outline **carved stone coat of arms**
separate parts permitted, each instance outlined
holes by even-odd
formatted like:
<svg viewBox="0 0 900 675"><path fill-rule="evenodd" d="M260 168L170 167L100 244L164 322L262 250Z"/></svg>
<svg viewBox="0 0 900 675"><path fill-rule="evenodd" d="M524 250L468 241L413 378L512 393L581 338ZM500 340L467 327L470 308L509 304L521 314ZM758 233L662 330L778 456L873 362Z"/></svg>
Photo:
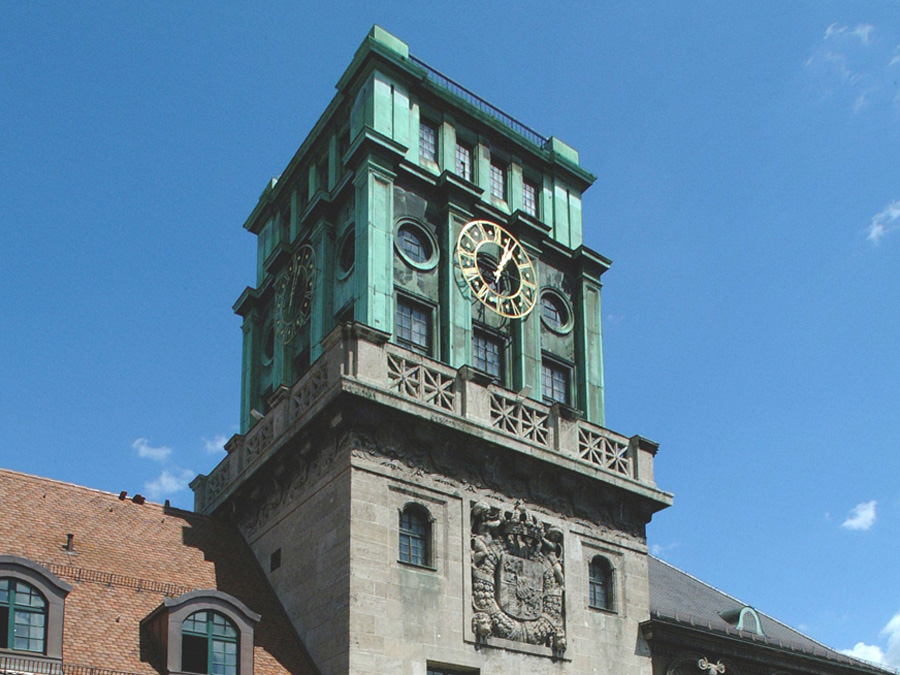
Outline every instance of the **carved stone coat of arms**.
<svg viewBox="0 0 900 675"><path fill-rule="evenodd" d="M472 548L473 630L478 640L494 637L548 647L559 653L566 649L566 641L563 608L564 581L562 531L539 521L524 509L518 507L504 512L479 501L472 508Z"/></svg>

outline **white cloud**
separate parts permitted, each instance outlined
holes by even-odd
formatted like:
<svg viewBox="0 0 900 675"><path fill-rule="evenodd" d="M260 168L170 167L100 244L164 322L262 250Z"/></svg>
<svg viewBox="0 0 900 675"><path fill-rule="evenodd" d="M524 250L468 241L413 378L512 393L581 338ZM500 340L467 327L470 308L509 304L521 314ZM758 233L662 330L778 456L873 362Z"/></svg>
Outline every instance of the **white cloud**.
<svg viewBox="0 0 900 675"><path fill-rule="evenodd" d="M839 26L836 22L828 26L823 37L823 40L840 37L844 35L851 36L859 39L862 45L868 45L870 42L870 35L876 29L873 25L866 23L861 23L848 32L848 26Z"/></svg>
<svg viewBox="0 0 900 675"><path fill-rule="evenodd" d="M865 531L870 529L874 524L876 520L876 499L870 501L861 503L854 507L844 522L840 526L847 529Z"/></svg>
<svg viewBox="0 0 900 675"><path fill-rule="evenodd" d="M887 651L884 656L887 664L894 668L900 668L900 612L898 612L881 631L879 635L887 636L888 642L888 646Z"/></svg>
<svg viewBox="0 0 900 675"><path fill-rule="evenodd" d="M171 453L172 449L167 446L162 446L154 447L149 444L149 439L145 438L138 438L133 442L131 447L137 451L139 457L149 459L160 462L164 461Z"/></svg>
<svg viewBox="0 0 900 675"><path fill-rule="evenodd" d="M858 24L851 34L859 38L863 45L868 45L870 40L870 35L875 29L875 27L868 23L864 24Z"/></svg>
<svg viewBox="0 0 900 675"><path fill-rule="evenodd" d="M173 471L163 470L157 478L151 481L146 482L144 486L148 496L152 499L156 499L185 490L195 474L191 469L174 469Z"/></svg>
<svg viewBox="0 0 900 675"><path fill-rule="evenodd" d="M215 435L212 440L204 438L204 448L207 453L214 454L224 452L224 446L228 439L222 435Z"/></svg>
<svg viewBox="0 0 900 675"><path fill-rule="evenodd" d="M890 203L880 212L873 217L868 229L867 239L873 242L874 245L878 245L883 237L890 232L900 229L900 199Z"/></svg>
<svg viewBox="0 0 900 675"><path fill-rule="evenodd" d="M808 59L805 65L809 68L813 68L820 72L823 76L830 80L832 75L842 83L850 82L854 77L854 72L850 70L847 64L847 59L844 54L836 53L829 51L824 51Z"/></svg>
<svg viewBox="0 0 900 675"><path fill-rule="evenodd" d="M883 650L877 645L869 645L862 642L857 642L852 649L847 649L841 650L842 654L874 663L884 665L885 663Z"/></svg>
<svg viewBox="0 0 900 675"><path fill-rule="evenodd" d="M870 645L863 642L856 643L852 649L843 649L841 653L881 665L885 665L895 669L900 668L900 612L897 612L878 635L887 638L887 650L877 645Z"/></svg>
<svg viewBox="0 0 900 675"><path fill-rule="evenodd" d="M810 54L805 63L806 78L812 93L821 101L830 98L845 104L857 115L877 113L893 106L897 107L897 101L894 97L896 90L896 68L900 63L900 47L892 38L897 34L882 36L882 31L870 23L862 22L854 26L833 23L825 29L822 40L811 45Z"/></svg>
<svg viewBox="0 0 900 675"><path fill-rule="evenodd" d="M650 553L656 557L660 558L665 559L667 554L674 549L678 548L679 544L676 542L670 544L664 545L658 544L654 544L650 546Z"/></svg>
<svg viewBox="0 0 900 675"><path fill-rule="evenodd" d="M835 22L828 26L823 37L823 40L827 39L833 36L838 35L846 31L846 26L840 26Z"/></svg>

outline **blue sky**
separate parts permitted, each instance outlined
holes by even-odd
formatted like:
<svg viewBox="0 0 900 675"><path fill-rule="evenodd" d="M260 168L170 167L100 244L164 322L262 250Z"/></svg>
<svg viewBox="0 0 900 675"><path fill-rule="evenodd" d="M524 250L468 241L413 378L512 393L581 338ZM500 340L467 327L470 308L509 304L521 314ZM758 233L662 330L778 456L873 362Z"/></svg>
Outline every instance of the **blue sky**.
<svg viewBox="0 0 900 675"><path fill-rule="evenodd" d="M586 243L615 261L603 288L608 426L658 440L657 483L675 494L675 506L653 518L648 541L657 555L828 644L900 667L900 324L900 169L900 2L612 3L393 3L0 3L0 359L0 465L117 492L124 489L190 506L186 480L220 461L222 441L238 430L241 329L230 305L254 277L254 238L240 228L269 177L279 174L334 93L334 85L373 22L406 40L416 55L546 135L556 135L580 150L582 164L599 177L584 202Z"/></svg>

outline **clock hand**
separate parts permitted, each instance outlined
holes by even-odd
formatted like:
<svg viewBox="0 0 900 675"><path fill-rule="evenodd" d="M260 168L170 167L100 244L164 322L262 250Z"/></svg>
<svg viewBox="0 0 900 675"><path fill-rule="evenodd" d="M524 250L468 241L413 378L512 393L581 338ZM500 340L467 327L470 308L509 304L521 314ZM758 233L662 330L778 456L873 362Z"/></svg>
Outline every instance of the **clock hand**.
<svg viewBox="0 0 900 675"><path fill-rule="evenodd" d="M513 255L512 242L508 242L495 271L495 279L499 279L499 278L512 256Z"/></svg>

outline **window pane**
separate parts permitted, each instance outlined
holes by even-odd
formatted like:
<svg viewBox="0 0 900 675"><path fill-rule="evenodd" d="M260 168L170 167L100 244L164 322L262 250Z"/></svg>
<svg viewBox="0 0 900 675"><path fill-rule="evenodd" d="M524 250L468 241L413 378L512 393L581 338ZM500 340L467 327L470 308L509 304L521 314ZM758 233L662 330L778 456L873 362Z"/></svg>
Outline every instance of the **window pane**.
<svg viewBox="0 0 900 675"><path fill-rule="evenodd" d="M207 633L207 613L204 611L200 611L192 614L183 621L183 631L199 634L205 636Z"/></svg>
<svg viewBox="0 0 900 675"><path fill-rule="evenodd" d="M569 312L562 300L552 292L545 292L541 297L541 316L545 324L552 329L559 331L565 330L570 320Z"/></svg>
<svg viewBox="0 0 900 675"><path fill-rule="evenodd" d="M490 167L490 190L491 196L502 200L506 200L506 168L502 166L492 163Z"/></svg>
<svg viewBox="0 0 900 675"><path fill-rule="evenodd" d="M328 190L328 159L327 155L320 159L317 169L317 173L318 189L326 191Z"/></svg>
<svg viewBox="0 0 900 675"><path fill-rule="evenodd" d="M535 185L526 181L523 186L523 210L527 213L533 216L537 216L537 204L536 197L537 191Z"/></svg>
<svg viewBox="0 0 900 675"><path fill-rule="evenodd" d="M427 544L428 528L424 518L413 509L407 508L402 513L400 519L399 560L419 565L427 565Z"/></svg>
<svg viewBox="0 0 900 675"><path fill-rule="evenodd" d="M610 592L611 572L608 563L604 560L596 557L591 563L589 569L589 605L594 608L611 609L611 596Z"/></svg>
<svg viewBox="0 0 900 675"><path fill-rule="evenodd" d="M560 327L562 324L560 310L553 298L546 295L541 298L541 305L542 315L546 322L553 327Z"/></svg>
<svg viewBox="0 0 900 675"><path fill-rule="evenodd" d="M470 148L461 144L457 144L455 153L456 165L456 173L463 178L472 182L473 177L472 172L472 152Z"/></svg>
<svg viewBox="0 0 900 675"><path fill-rule="evenodd" d="M13 649L42 653L44 646L44 613L25 610L14 610Z"/></svg>
<svg viewBox="0 0 900 675"><path fill-rule="evenodd" d="M561 366L546 362L542 364L542 395L545 401L556 401L568 405L569 401L568 388L569 370L565 366Z"/></svg>
<svg viewBox="0 0 900 675"><path fill-rule="evenodd" d="M498 340L484 335L480 335L476 333L473 338L473 359L475 367L497 378L501 377L501 346Z"/></svg>
<svg viewBox="0 0 900 675"><path fill-rule="evenodd" d="M212 675L236 675L237 669L237 654L236 643L213 639L211 649L212 662L210 670Z"/></svg>
<svg viewBox="0 0 900 675"><path fill-rule="evenodd" d="M212 630L212 635L216 636L235 637L237 633L236 629L228 619L219 614L212 614L213 623Z"/></svg>
<svg viewBox="0 0 900 675"><path fill-rule="evenodd" d="M436 162L437 158L437 129L423 122L419 125L419 148L420 160L426 160Z"/></svg>
<svg viewBox="0 0 900 675"><path fill-rule="evenodd" d="M46 602L37 590L23 582L17 582L16 587L15 605L25 607L43 608L46 606Z"/></svg>
<svg viewBox="0 0 900 675"><path fill-rule="evenodd" d="M208 647L207 638L196 635L184 634L182 644L182 670L186 672L206 674L208 670Z"/></svg>
<svg viewBox="0 0 900 675"><path fill-rule="evenodd" d="M427 354L430 346L430 329L429 312L419 307L414 306L402 301L397 301L396 332L398 342L411 349Z"/></svg>
<svg viewBox="0 0 900 675"><path fill-rule="evenodd" d="M423 263L427 261L430 256L430 248L423 239L422 235L410 226L403 226L399 229L398 236L401 250L413 261L419 263Z"/></svg>
<svg viewBox="0 0 900 675"><path fill-rule="evenodd" d="M46 628L46 601L37 589L22 581L7 578L0 580L0 647L39 653L44 653Z"/></svg>
<svg viewBox="0 0 900 675"><path fill-rule="evenodd" d="M188 672L217 675L237 675L237 630L235 625L224 615L211 611L200 611L192 614L183 621L183 646L182 669Z"/></svg>

